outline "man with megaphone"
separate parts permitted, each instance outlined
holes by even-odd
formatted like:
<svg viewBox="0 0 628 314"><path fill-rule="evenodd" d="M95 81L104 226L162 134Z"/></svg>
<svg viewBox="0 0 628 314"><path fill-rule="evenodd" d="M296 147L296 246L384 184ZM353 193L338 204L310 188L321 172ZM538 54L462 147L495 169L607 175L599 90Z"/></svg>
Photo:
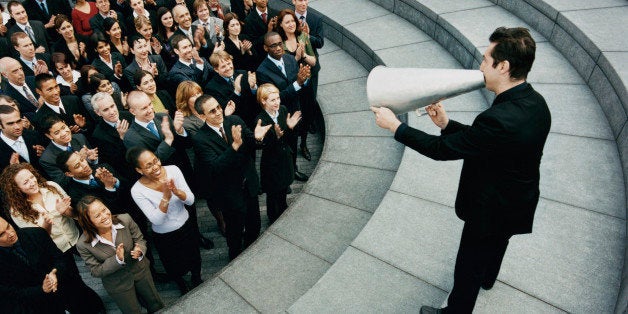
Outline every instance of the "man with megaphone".
<svg viewBox="0 0 628 314"><path fill-rule="evenodd" d="M539 168L544 145L551 126L551 116L544 98L532 88L526 79L534 61L536 45L528 30L524 28L511 28L499 27L489 38L490 44L484 53L480 69L483 74L486 88L497 95L490 108L479 114L470 126L449 119L440 102L427 106L426 110L435 125L441 129L441 136L433 136L402 123L388 107L370 107L375 114L377 125L394 133L396 140L430 158L437 160L464 159L455 206L457 216L465 222L463 229L454 272L454 285L447 302L447 307L440 309L425 306L421 307L421 313L472 313L480 288L491 289L496 280L511 235L532 233L533 218L539 197Z"/></svg>

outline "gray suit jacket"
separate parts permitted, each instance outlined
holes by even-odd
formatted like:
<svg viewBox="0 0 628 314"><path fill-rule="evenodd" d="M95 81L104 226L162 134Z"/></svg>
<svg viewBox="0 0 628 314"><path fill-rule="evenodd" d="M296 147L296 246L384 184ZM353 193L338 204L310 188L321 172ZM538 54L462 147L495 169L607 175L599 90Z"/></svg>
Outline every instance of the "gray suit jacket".
<svg viewBox="0 0 628 314"><path fill-rule="evenodd" d="M91 243L86 243L86 237L84 232L75 246L86 264L90 269L92 276L101 278L104 287L109 294L128 290L133 288L135 278L143 278L149 271L149 261L144 257L139 261L131 257L131 253L136 243L142 252L146 252L147 246L142 234L137 225L128 214L119 214L117 216L124 228L117 229L117 234L115 242L116 247L122 242L124 246L124 265L119 264L116 260L115 254L116 249L99 241L92 247Z"/></svg>
<svg viewBox="0 0 628 314"><path fill-rule="evenodd" d="M69 177L65 176L64 172L56 164L56 157L63 151L51 142L50 142L40 157L39 162L49 178L60 185L65 188L70 179ZM85 144L89 149L91 147L83 134L73 134L70 144L74 152L75 151L80 151Z"/></svg>

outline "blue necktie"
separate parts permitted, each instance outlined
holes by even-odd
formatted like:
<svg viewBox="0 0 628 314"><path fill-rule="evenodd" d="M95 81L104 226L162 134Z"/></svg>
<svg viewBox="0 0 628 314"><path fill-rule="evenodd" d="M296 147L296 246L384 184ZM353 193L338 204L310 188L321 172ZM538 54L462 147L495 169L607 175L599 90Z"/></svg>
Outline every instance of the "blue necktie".
<svg viewBox="0 0 628 314"><path fill-rule="evenodd" d="M147 127L149 131L159 139L161 139L157 130L155 126L155 125L154 121L152 121L148 123Z"/></svg>
<svg viewBox="0 0 628 314"><path fill-rule="evenodd" d="M69 145L66 149L66 151L71 152L73 151L73 148L70 146Z"/></svg>
<svg viewBox="0 0 628 314"><path fill-rule="evenodd" d="M99 185L98 183L94 178L90 178L89 183L90 186L94 187L98 187Z"/></svg>

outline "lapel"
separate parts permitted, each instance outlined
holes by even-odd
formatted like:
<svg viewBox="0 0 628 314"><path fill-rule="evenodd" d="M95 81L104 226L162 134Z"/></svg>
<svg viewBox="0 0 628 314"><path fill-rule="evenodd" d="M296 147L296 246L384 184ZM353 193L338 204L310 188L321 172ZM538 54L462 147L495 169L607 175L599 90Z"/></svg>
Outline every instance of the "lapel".
<svg viewBox="0 0 628 314"><path fill-rule="evenodd" d="M278 77L284 81L287 81L287 76L285 76L282 72L277 66L275 66L277 65L267 58L265 60L264 58L265 66L270 72L275 74ZM284 67L285 65L285 60L284 62ZM286 73L287 74L288 74L287 70Z"/></svg>
<svg viewBox="0 0 628 314"><path fill-rule="evenodd" d="M137 135L140 139L144 139L148 141L158 141L158 139L152 133L142 126L135 122L133 122L131 126L131 128L137 132ZM158 126L157 122L158 121L152 120L155 121L156 127L160 136L162 136Z"/></svg>
<svg viewBox="0 0 628 314"><path fill-rule="evenodd" d="M228 148L228 145L221 136L205 123L203 126L204 131L207 135L207 139L222 148L223 151ZM223 121L223 127L226 131L226 125ZM228 139L229 139L229 135L227 135L228 132L225 131L225 135L226 134Z"/></svg>

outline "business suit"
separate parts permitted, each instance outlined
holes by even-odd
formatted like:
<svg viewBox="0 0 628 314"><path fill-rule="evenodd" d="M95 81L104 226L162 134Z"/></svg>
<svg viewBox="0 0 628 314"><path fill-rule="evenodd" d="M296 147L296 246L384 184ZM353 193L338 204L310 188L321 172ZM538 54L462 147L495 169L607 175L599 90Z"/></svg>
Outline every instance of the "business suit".
<svg viewBox="0 0 628 314"><path fill-rule="evenodd" d="M157 55L149 55L148 58L151 63L155 63L158 71L158 75L154 77L157 84L158 89L166 89L168 84L168 70L161 56ZM141 69L134 57L133 60L123 71L124 76L130 85L133 90L136 86L133 77L136 72Z"/></svg>
<svg viewBox="0 0 628 314"><path fill-rule="evenodd" d="M69 267L61 252L43 228L23 228L16 230L19 244L26 256L26 261L16 257L5 248L0 248L0 295L0 312L5 313L64 313L64 308L74 313L92 313L104 311L104 305L96 293L83 282L78 272L74 273L71 269L76 267ZM58 289L56 293L46 293L41 289L45 276L53 269L57 269Z"/></svg>
<svg viewBox="0 0 628 314"><path fill-rule="evenodd" d="M19 109L21 114L26 117L32 122L38 108L21 93L17 90L7 81L4 85L5 90L5 94L17 101ZM39 95L36 91L34 77L25 77L25 83L28 87L32 93L33 97L34 97L36 101L39 97Z"/></svg>
<svg viewBox="0 0 628 314"><path fill-rule="evenodd" d="M269 7L267 9L267 23L264 22L255 8L252 8L250 12L244 20L244 26L241 33L245 39L249 40L253 44L254 54L256 57L255 65L258 66L262 62L266 55L264 48L264 36L268 31L268 22L279 13Z"/></svg>
<svg viewBox="0 0 628 314"><path fill-rule="evenodd" d="M93 171L94 176L97 168L104 168L111 172L114 177L118 179L119 186L113 191L106 189L104 183L95 177L93 178L97 181L98 185L94 186L77 181L72 178L69 179L67 185L63 188L71 199L71 206L75 209L78 202L83 196L92 195L100 198L103 202L114 214L125 213L129 213L130 204L133 204L132 199L130 197L130 182L125 178L120 176L110 165L101 162L97 165L90 165Z"/></svg>
<svg viewBox="0 0 628 314"><path fill-rule="evenodd" d="M123 70L127 67L126 61L123 55L117 52L111 52L111 58L113 69L108 66L99 56L96 56L92 62L92 65L111 82L117 83L122 91L127 92L134 89L130 84L130 83L124 75L119 78L115 76L115 72L114 70L117 63L120 63Z"/></svg>
<svg viewBox="0 0 628 314"><path fill-rule="evenodd" d="M23 139L28 151L29 163L39 170L43 170L39 164L39 156L37 156L36 150L32 147L35 145L43 145L40 135L36 132L32 130L28 130L24 129L22 135ZM0 169L3 169L8 166L11 157L16 151L5 142L0 139ZM24 158L20 156L19 159L20 162L27 162Z"/></svg>
<svg viewBox="0 0 628 314"><path fill-rule="evenodd" d="M149 313L155 312L164 306L163 302L153 283L149 268L149 261L145 258L138 260L132 258L131 252L137 244L142 252L146 252L147 246L142 234L138 227L128 214L121 214L117 216L123 227L117 230L115 245L124 244L124 265L119 264L116 259L116 248L98 241L94 246L85 242L87 238L85 234L81 235L77 244L77 249L87 265L90 269L92 276L101 278L105 289L124 313L141 313L141 307L137 298L138 294L143 300Z"/></svg>
<svg viewBox="0 0 628 314"><path fill-rule="evenodd" d="M233 76L234 80L238 75L242 75L240 83L241 91L239 96L235 93L233 84L223 77L217 74L207 83L203 89L204 93L210 95L215 98L224 110L230 100L233 100L236 106L234 114L242 118L250 129L254 129L256 122L255 118L260 111L260 106L258 105L254 95L248 82L248 72L241 70L235 70Z"/></svg>
<svg viewBox="0 0 628 314"><path fill-rule="evenodd" d="M207 60L203 58L203 70L200 70L197 66L193 64L189 66L185 65L179 60L176 61L170 70L169 75L170 90L172 93L174 95L179 84L186 80L193 81L199 84L201 87L206 85L212 77L216 75L213 69L209 64Z"/></svg>
<svg viewBox="0 0 628 314"><path fill-rule="evenodd" d="M208 60L213 52L215 46L212 41L208 32L206 31L204 34L204 38L206 41L206 47L201 46L201 47L198 51L199 55L204 58ZM180 26L174 33L170 39L170 43L174 50L175 48L172 44L172 38L178 34L183 36L189 39L189 37L182 31ZM197 25L192 25L190 26L192 37L194 39L194 35L198 27ZM194 42L195 41L191 40L192 45L194 46Z"/></svg>
<svg viewBox="0 0 628 314"><path fill-rule="evenodd" d="M253 53L251 55L247 53L243 54L240 49L232 40L227 37L224 40L224 50L228 53L233 57L233 61L234 69L241 70L252 71L256 71L258 65L256 53L253 49L249 50ZM243 36L238 36L242 41Z"/></svg>
<svg viewBox="0 0 628 314"><path fill-rule="evenodd" d="M205 26L206 33L209 37L212 44L216 43L218 39L218 33L216 33L215 27L218 26L221 33L223 30L223 21L219 18L212 16L210 16L207 23L209 24ZM202 22L201 21L197 19L191 24L197 26L202 26Z"/></svg>
<svg viewBox="0 0 628 314"><path fill-rule="evenodd" d="M85 126L81 128L80 133L90 137L94 127L94 122L77 96L71 95L66 95L61 97L61 102L64 108L65 114L58 114L45 103L38 109L33 118L32 122L33 126L43 134L47 133L48 130L41 130L41 127L44 121L50 116L54 115L60 118L70 127L77 124L74 120L74 114L79 114L85 117Z"/></svg>
<svg viewBox="0 0 628 314"><path fill-rule="evenodd" d="M252 133L241 118L231 115L224 118L223 125L228 143L217 133L205 123L192 138L194 147L197 175L203 178L211 178L201 188L198 194L215 204L222 210L226 224L226 234L230 258L233 259L238 255L256 239L260 230L260 220L258 199L259 183L258 177L254 167L254 162L250 156L250 151L255 149L255 140ZM242 144L237 152L230 146L233 141L230 129L239 124L242 128Z"/></svg>
<svg viewBox="0 0 628 314"><path fill-rule="evenodd" d="M118 17L118 21L125 23L125 27L128 32L128 36L130 36L134 34L138 34L134 24L135 18L133 14L133 10L132 12L125 13L126 19L122 20ZM149 13L149 19L151 23L151 25L155 25L155 27L157 26L160 21L157 20L157 15L155 10L149 9L145 6L145 11L146 9Z"/></svg>
<svg viewBox="0 0 628 314"><path fill-rule="evenodd" d="M33 43L36 48L40 46L45 47L45 52L50 53L50 51L48 43L49 39L44 26L42 22L34 20L30 20L28 22L32 29L35 39ZM11 34L12 35L17 32L23 32L29 34L23 30L18 24L16 24L9 28L7 34L6 38L11 38ZM15 55L18 55L16 50L11 44L11 49L13 50Z"/></svg>
<svg viewBox="0 0 628 314"><path fill-rule="evenodd" d="M95 15L89 20L90 26L93 32L99 31L100 32L104 34L105 34L104 25L103 27L104 19L102 16L100 12ZM126 29L125 20L126 20L124 16L121 12L117 11L114 10L117 16L117 21L122 22L118 24L122 30L122 34L127 34Z"/></svg>
<svg viewBox="0 0 628 314"><path fill-rule="evenodd" d="M28 13L29 20L36 20L41 22L44 24L48 23L52 15L62 14L68 17L71 17L71 8L68 1L63 1L47 0L46 3L48 13L44 12L39 4L39 1L35 0L25 0L22 4L25 9ZM56 32L52 27L52 31Z"/></svg>
<svg viewBox="0 0 628 314"><path fill-rule="evenodd" d="M70 180L56 164L56 157L63 151L51 142L47 146L39 160L41 167L50 179L65 188ZM92 148L83 134L73 134L70 143L73 151L80 151L85 146Z"/></svg>
<svg viewBox="0 0 628 314"><path fill-rule="evenodd" d="M545 100L526 82L498 94L490 108L478 115L470 127L451 120L438 136L432 136L403 124L396 130L395 139L430 158L440 160L464 159L456 201L456 215L465 222L454 274L454 286L449 298L448 309L465 312L472 310L481 285L492 285L497 276L510 236L531 232L535 210L539 197L539 167L543 149L551 124L551 116Z"/></svg>
<svg viewBox="0 0 628 314"><path fill-rule="evenodd" d="M258 85L261 85L265 83L271 83L277 87L280 91L281 104L286 106L286 107L290 113L299 110L299 101L298 94L293 85L297 78L299 67L295 58L288 54L283 54L282 58L285 66L286 76L267 56L261 63L256 72Z"/></svg>
<svg viewBox="0 0 628 314"><path fill-rule="evenodd" d="M287 110L285 106L280 106L278 111L277 122L280 128L284 131L284 135L278 139L274 129L275 122L266 111L262 111L255 120L261 120L261 126L273 125L264 138L260 166L261 184L263 191L267 193L267 213L271 224L288 208L286 201L287 189L294 180L294 170L292 160L292 152L286 139L287 135L293 131L288 128L286 121L287 117Z"/></svg>
<svg viewBox="0 0 628 314"><path fill-rule="evenodd" d="M36 53L34 57L38 60L43 60L46 64L49 70L52 70L51 63L51 59L50 54L46 53ZM25 76L35 76L34 70L28 65L18 56L16 59L18 60L22 67Z"/></svg>
<svg viewBox="0 0 628 314"><path fill-rule="evenodd" d="M74 68L78 70L84 65L89 64L90 61L88 57L86 57L79 55L79 58L76 58L74 54L70 50L64 38L59 38L51 47L52 53L57 52L64 53L67 59L65 60L72 60L76 66ZM86 45L85 46L86 52L89 48L89 37L76 33L74 34L78 44L82 43ZM91 52L87 51L87 56L91 55ZM50 68L52 70L54 66Z"/></svg>

